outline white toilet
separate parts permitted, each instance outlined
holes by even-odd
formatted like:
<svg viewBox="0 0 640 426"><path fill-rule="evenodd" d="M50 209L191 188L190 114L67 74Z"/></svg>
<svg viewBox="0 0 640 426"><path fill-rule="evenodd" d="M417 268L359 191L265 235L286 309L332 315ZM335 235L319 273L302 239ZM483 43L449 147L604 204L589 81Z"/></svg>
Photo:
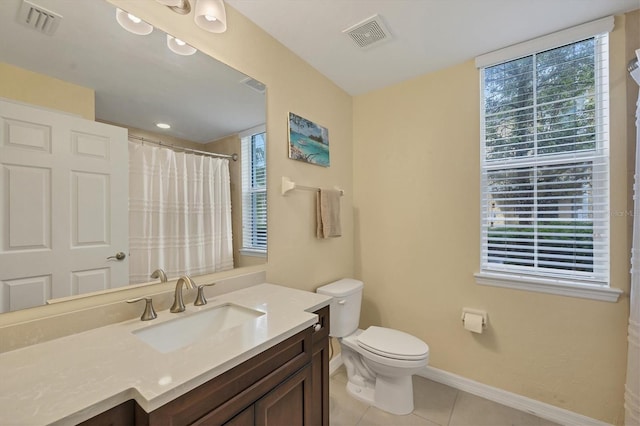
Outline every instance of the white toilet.
<svg viewBox="0 0 640 426"><path fill-rule="evenodd" d="M400 415L409 414L414 410L412 376L428 364L429 348L425 342L407 333L387 328L372 326L364 330L358 329L363 286L363 282L352 279L343 279L316 289L317 293L334 297L330 306L330 335L338 338L341 345L341 356L347 371L348 380L347 389L350 395L366 403L388 412Z"/></svg>

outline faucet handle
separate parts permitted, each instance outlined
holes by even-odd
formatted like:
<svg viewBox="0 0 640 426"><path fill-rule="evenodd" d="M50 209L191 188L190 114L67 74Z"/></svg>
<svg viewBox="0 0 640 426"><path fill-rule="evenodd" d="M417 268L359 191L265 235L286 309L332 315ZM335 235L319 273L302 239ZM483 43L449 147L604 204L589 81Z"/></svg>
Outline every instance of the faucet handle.
<svg viewBox="0 0 640 426"><path fill-rule="evenodd" d="M207 301L204 295L204 287L216 285L215 281L214 283L204 284L197 287L198 290L196 300L195 298L194 305L197 306L201 306L207 304Z"/></svg>
<svg viewBox="0 0 640 426"><path fill-rule="evenodd" d="M168 281L167 276L164 270L162 269L155 269L150 276L152 278L156 279L160 279L160 283L164 283Z"/></svg>
<svg viewBox="0 0 640 426"><path fill-rule="evenodd" d="M146 321L156 319L157 315L153 307L152 301L152 297L140 297L138 298L130 299L125 302L129 303L133 303L144 300L146 302L144 311L140 318L142 321Z"/></svg>

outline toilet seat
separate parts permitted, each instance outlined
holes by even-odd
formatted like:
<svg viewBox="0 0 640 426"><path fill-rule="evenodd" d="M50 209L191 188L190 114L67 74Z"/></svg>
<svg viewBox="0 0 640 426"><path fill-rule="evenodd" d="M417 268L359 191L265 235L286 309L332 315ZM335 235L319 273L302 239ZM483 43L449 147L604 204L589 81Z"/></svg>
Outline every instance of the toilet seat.
<svg viewBox="0 0 640 426"><path fill-rule="evenodd" d="M383 327L371 326L357 336L357 344L363 349L374 354L387 358L402 360L425 360L428 356L429 348L426 343L412 335L396 330Z"/></svg>

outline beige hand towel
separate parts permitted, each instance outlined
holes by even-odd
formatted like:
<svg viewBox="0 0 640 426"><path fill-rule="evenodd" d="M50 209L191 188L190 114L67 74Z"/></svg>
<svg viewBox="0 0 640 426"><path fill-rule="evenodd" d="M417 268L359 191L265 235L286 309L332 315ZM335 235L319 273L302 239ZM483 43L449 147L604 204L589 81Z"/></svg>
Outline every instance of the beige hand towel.
<svg viewBox="0 0 640 426"><path fill-rule="evenodd" d="M317 221L316 234L317 238L322 238L337 237L341 236L340 207L341 191L337 190L326 190L322 189L317 192L317 196L316 205L317 203L316 214Z"/></svg>

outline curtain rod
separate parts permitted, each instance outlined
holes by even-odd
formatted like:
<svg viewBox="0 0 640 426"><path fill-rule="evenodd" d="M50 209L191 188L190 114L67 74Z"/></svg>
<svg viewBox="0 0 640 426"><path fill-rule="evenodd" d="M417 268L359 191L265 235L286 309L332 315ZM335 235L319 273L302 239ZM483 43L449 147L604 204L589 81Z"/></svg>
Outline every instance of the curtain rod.
<svg viewBox="0 0 640 426"><path fill-rule="evenodd" d="M143 143L147 142L172 149L176 149L188 152L204 155L215 157L226 158L234 160L232 161L237 161L239 155L235 153L230 155L224 154L215 153L204 151L178 146L171 144L164 143L160 141L151 140L140 136L129 135L129 139L133 139L141 141Z"/></svg>

